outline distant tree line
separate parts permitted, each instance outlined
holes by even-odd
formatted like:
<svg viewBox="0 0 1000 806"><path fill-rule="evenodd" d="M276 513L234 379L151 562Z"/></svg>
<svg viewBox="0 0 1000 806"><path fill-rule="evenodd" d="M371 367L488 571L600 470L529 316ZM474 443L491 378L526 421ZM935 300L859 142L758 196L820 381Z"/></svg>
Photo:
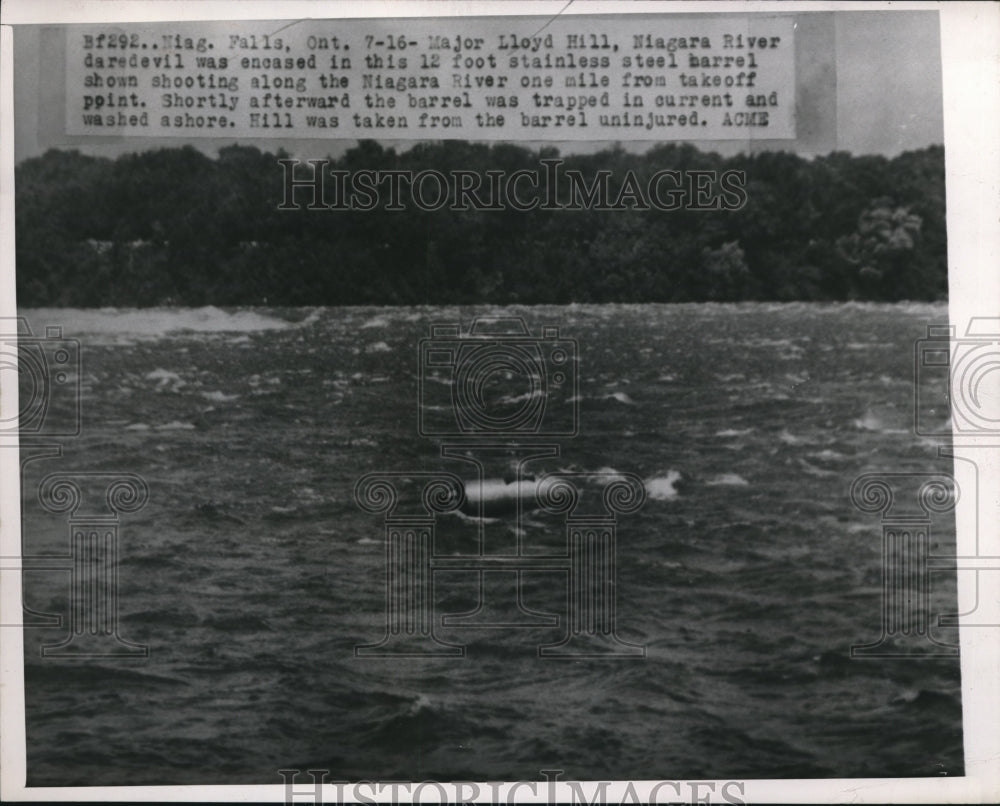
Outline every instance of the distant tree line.
<svg viewBox="0 0 1000 806"><path fill-rule="evenodd" d="M289 155L235 145L222 148L215 160L190 146L123 155L114 160L58 150L21 162L16 169L17 300L23 306L288 305L753 300L929 300L946 298L947 280L943 147L935 146L889 158L836 152L810 159L779 151L724 158L686 144L665 144L636 155L615 147L590 155L564 155L564 167L592 177L599 171L648 177L661 170L745 171L747 203L738 210L587 209L583 210L385 210L385 200L373 211L280 210L285 172L277 160ZM538 171L540 159L559 156L555 149L448 142L422 143L401 153L364 140L329 164L334 170L405 170Z"/></svg>

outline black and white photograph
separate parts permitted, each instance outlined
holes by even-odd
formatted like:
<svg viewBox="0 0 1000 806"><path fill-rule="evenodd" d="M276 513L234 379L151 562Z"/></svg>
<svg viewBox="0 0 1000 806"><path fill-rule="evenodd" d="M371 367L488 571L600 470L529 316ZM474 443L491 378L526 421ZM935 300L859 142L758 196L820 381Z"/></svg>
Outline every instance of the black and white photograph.
<svg viewBox="0 0 1000 806"><path fill-rule="evenodd" d="M515 803L994 802L1000 795L996 725L1000 683L1000 555L996 487L1000 482L1000 152L1000 7L994 3L89 3L9 4L3 10L0 368L1 781L4 800L253 800L290 803Z"/></svg>

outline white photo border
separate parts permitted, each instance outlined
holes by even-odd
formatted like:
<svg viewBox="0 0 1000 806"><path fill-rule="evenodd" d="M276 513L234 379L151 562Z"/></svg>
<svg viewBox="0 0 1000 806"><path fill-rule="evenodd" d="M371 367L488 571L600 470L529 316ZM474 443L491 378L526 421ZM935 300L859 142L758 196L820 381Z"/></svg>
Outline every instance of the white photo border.
<svg viewBox="0 0 1000 806"><path fill-rule="evenodd" d="M946 173L950 321L961 331L973 317L1000 317L1000 80L1000 4L992 2L590 2L378 2L177 0L59 0L42 4L28 0L4 0L0 36L0 317L15 317L14 193L14 132L13 25L149 21L409 17L424 16L601 14L900 10L938 10L940 19ZM959 778L746 780L742 796L747 803L1000 802L1000 627L960 627L965 775ZM285 785L207 786L26 787L22 629L0 628L0 797L5 801L285 801ZM970 448L979 470L980 496L987 504L976 513L974 496L964 497L956 511L958 556L973 556L978 552L1000 561L1000 500L986 492L1000 490L1000 461L996 447ZM0 556L18 556L20 549L18 450L0 450ZM20 574L6 574L0 590L0 623L18 623L21 609ZM17 387L0 389L0 417L17 411ZM552 791L543 784L536 796L520 789L519 802L545 802ZM609 803L624 795L629 782L616 782L605 790ZM656 781L636 782L632 790L646 800ZM558 799L567 803L573 794L562 781L553 791ZM336 790L329 784L322 794L336 803ZM992 400L992 416L1000 418L1000 400ZM956 478L961 482L964 462L956 462ZM496 793L507 800L509 787ZM387 789L377 799L390 797Z"/></svg>

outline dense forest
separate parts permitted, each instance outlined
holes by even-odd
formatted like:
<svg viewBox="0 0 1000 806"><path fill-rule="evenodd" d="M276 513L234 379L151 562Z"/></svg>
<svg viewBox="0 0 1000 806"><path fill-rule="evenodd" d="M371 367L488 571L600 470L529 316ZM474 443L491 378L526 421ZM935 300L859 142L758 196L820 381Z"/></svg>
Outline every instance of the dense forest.
<svg viewBox="0 0 1000 806"><path fill-rule="evenodd" d="M624 301L944 299L947 283L943 147L935 146L890 158L837 152L809 159L778 151L723 158L688 145L666 144L637 155L617 147L587 155L565 155L563 167L592 177L599 171L648 177L660 170L745 171L746 203L738 210L583 209L579 210L385 210L385 200L373 211L281 209L285 155L237 145L222 148L214 159L189 146L124 155L112 160L56 149L18 164L16 171L17 302L24 306L274 305L472 303L555 303ZM337 170L539 171L539 160L559 156L554 149L450 142L421 143L401 153L364 140L329 165Z"/></svg>

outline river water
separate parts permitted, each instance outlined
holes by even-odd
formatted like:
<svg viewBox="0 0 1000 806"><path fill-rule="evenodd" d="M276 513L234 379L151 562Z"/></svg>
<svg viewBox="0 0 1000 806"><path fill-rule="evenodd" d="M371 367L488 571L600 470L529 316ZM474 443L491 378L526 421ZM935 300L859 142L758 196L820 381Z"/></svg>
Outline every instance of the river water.
<svg viewBox="0 0 1000 806"><path fill-rule="evenodd" d="M59 628L24 630L29 785L280 783L279 768L329 768L331 780L538 780L540 769L560 769L576 780L960 775L964 771L959 660L850 659L850 646L876 641L881 631L882 542L878 516L855 510L848 494L855 478L869 472L949 472L935 441L913 435L913 347L929 325L948 321L945 304L618 305L556 307L78 310L22 310L37 335L53 324L80 342L83 426L80 436L62 441L62 456L32 460L24 468L23 515L26 555L65 550L67 521L40 509L36 485L50 472L133 473L149 484L149 503L120 521L119 633L149 647L148 659L41 658L38 646L65 636ZM481 316L522 317L544 347L543 326L574 342L567 367L580 388L558 402L579 412L579 436L553 438L560 455L531 461L531 472L635 473L647 491L645 505L617 521L617 633L623 641L645 647L645 658L540 659L536 647L559 641L565 630L566 574L528 570L521 579L525 607L560 618L560 626L481 629L441 625L441 616L476 608L479 576L469 571L435 572L434 617L440 640L467 646L466 657L355 657L354 647L378 641L385 631L386 558L382 521L353 502L354 485L365 473L446 470L462 476L472 466L440 458L440 439L420 435L418 414L436 411L430 386L419 399L418 346L434 323L469 323ZM66 573L25 573L26 604L40 612L67 614L71 599ZM542 517L514 526L500 517L489 522L491 533L533 546L565 539ZM466 515L441 515L442 552L459 557L478 524ZM944 573L933 580L933 610L955 611L955 580ZM954 520L943 515L933 526L933 552L953 553ZM955 642L955 632L936 627L939 639Z"/></svg>

